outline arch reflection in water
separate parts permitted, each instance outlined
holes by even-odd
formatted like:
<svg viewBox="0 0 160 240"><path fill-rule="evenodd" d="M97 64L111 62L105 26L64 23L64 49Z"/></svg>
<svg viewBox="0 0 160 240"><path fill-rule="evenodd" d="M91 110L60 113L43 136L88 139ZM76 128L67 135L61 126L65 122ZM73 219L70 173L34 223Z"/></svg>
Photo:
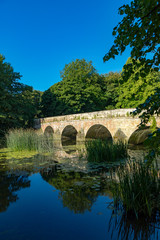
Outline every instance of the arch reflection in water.
<svg viewBox="0 0 160 240"><path fill-rule="evenodd" d="M65 152L69 154L76 152L76 144L77 130L71 125L69 125L65 127L62 133L61 140L62 146Z"/></svg>
<svg viewBox="0 0 160 240"><path fill-rule="evenodd" d="M112 140L112 138L111 134L108 129L104 126L100 124L96 124L91 127L89 129L86 135L86 139L93 139Z"/></svg>

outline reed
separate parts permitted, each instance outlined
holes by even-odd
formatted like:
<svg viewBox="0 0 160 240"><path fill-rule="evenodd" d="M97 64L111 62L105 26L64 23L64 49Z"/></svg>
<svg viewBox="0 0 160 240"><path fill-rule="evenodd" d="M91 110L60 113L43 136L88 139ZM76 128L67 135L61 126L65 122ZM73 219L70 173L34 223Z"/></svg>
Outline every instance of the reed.
<svg viewBox="0 0 160 240"><path fill-rule="evenodd" d="M86 157L88 161L93 162L103 162L108 161L106 162L111 162L119 160L123 158L123 159L127 157L127 144L123 142L113 142L105 141L98 139L96 140L86 141L85 145L86 149Z"/></svg>
<svg viewBox="0 0 160 240"><path fill-rule="evenodd" d="M135 215L137 219L141 216L152 216L157 210L160 211L160 181L159 177L158 172L154 167L150 167L142 162L130 162L125 166L121 166L118 171L117 174L119 181L117 182L114 181L112 192L113 194L114 202L115 206L121 207L127 213Z"/></svg>
<svg viewBox="0 0 160 240"><path fill-rule="evenodd" d="M50 135L45 135L39 132L32 129L26 129L28 130L20 129L12 129L14 130L10 130L6 136L7 146L10 149L14 151L21 151L25 150L29 151L46 152L52 152L53 150L53 140Z"/></svg>

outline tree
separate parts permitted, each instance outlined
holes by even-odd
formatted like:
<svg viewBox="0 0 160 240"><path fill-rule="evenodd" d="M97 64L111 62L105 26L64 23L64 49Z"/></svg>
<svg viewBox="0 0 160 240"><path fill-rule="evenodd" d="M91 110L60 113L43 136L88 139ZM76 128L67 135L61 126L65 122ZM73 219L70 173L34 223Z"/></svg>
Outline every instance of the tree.
<svg viewBox="0 0 160 240"><path fill-rule="evenodd" d="M42 96L41 105L41 117L48 117L55 116L56 114L56 109L57 101L56 96L52 93L50 89L49 89L45 91Z"/></svg>
<svg viewBox="0 0 160 240"><path fill-rule="evenodd" d="M113 30L113 34L115 37L114 43L108 53L104 56L103 60L107 61L112 58L115 58L115 56L124 52L127 46L131 46L131 57L133 60L132 64L125 65L123 70L127 70L124 75L127 79L134 71L134 68L141 66L141 70L139 74L137 73L137 78L139 76L143 77L148 74L151 68L155 71L159 71L160 55L160 29L159 25L160 13L160 2L156 0L133 0L130 4L124 5L119 8L119 14L124 16L122 20Z"/></svg>
<svg viewBox="0 0 160 240"><path fill-rule="evenodd" d="M33 120L35 117L39 117L40 111L40 106L41 92L36 90L33 90L33 87L26 85L22 85L21 93L19 95L19 102L17 111L19 120L18 121L17 128L18 126L18 124L22 127L33 127Z"/></svg>
<svg viewBox="0 0 160 240"><path fill-rule="evenodd" d="M151 71L149 73L146 77L141 77L140 75L137 81L136 77L136 73L140 71L139 67L138 69L135 69L135 72L126 80L128 81L122 79L124 78L119 79L119 86L118 91L119 93L118 102L116 106L118 108L134 108L138 106L140 104L144 103L148 97L155 93L158 86L160 89L160 73L155 72ZM130 57L127 61L126 65L130 63L132 63L132 59ZM122 72L123 74L123 69Z"/></svg>
<svg viewBox="0 0 160 240"><path fill-rule="evenodd" d="M105 109L106 100L105 99L105 80L104 76L100 76L92 65L92 62L88 62L84 59L80 60L78 59L68 64L66 64L61 74L62 81L51 86L50 89L45 92L42 97L43 102L42 103L43 107L41 108L46 108L45 111L43 109L43 113L47 113L51 112L55 115L62 115L74 113L79 113L95 111Z"/></svg>
<svg viewBox="0 0 160 240"><path fill-rule="evenodd" d="M1 126L0 130L0 134L4 134L9 128L31 126L32 122L33 119L37 112L35 101L33 88L29 86L23 84L18 81L22 78L21 77L20 73L14 72L13 68L9 63L5 62L5 58L1 55L0 56L0 126Z"/></svg>
<svg viewBox="0 0 160 240"><path fill-rule="evenodd" d="M109 72L108 74L104 74L105 80L105 86L104 84L105 92L105 96L104 94L105 102L105 109L115 109L116 107L116 106L118 99L119 82L120 81L121 73L119 72Z"/></svg>
<svg viewBox="0 0 160 240"><path fill-rule="evenodd" d="M127 46L131 46L131 54L132 62L124 66L124 71L122 77L127 80L134 72L137 69L141 70L136 72L135 77L138 81L139 76L143 78L148 75L152 71L159 71L160 55L160 26L159 28L160 20L160 0L133 0L130 4L124 5L119 8L119 14L124 16L122 20L113 30L113 34L115 37L114 43L108 53L104 56L103 60L107 61L112 58L115 58L115 56L124 52ZM134 114L141 113L141 124L146 124L149 120L151 115L160 113L160 88L157 88L154 94L147 98L147 100L142 104L138 106ZM151 158L155 156L157 151L158 155L160 153L159 149L160 131L156 130L152 135L151 138L153 150L150 153Z"/></svg>

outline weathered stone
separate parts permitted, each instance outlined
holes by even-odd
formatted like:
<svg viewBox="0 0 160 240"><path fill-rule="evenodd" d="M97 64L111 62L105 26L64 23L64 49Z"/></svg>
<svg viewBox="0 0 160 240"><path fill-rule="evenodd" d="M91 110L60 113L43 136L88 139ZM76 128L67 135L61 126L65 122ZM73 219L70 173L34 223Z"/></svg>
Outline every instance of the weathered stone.
<svg viewBox="0 0 160 240"><path fill-rule="evenodd" d="M148 128L144 129L138 129L134 132L132 134L129 139L129 143L132 144L136 145L141 144L148 138L149 134L151 134L151 130Z"/></svg>
<svg viewBox="0 0 160 240"><path fill-rule="evenodd" d="M34 125L36 129L42 129L43 133L50 126L53 130L54 134L54 138L59 139L59 145L63 136L71 137L76 135L76 141L84 141L86 137L97 138L101 135L102 139L107 137L116 140L128 140L134 131L135 132L138 128L139 123L140 125L140 120L138 116L133 118L129 113L136 109L117 109L115 110L109 110L96 112L77 114L68 115L64 116L52 117L47 118L35 119L35 125ZM138 141L138 144L147 136L142 134ZM160 127L160 118L156 118L157 126Z"/></svg>

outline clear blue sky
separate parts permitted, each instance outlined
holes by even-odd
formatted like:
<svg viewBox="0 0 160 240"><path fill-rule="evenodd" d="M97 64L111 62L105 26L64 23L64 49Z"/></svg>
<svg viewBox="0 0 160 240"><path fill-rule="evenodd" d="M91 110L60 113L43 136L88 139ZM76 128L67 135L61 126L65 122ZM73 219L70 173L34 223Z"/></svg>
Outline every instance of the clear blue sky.
<svg viewBox="0 0 160 240"><path fill-rule="evenodd" d="M107 63L103 63L103 57L107 51L111 46L113 42L112 30L122 18L118 14L118 7L126 3L130 3L130 0L49 0L0 0L0 20L1 24L0 35L0 53L4 55L7 62L11 63L15 71L20 72L23 76L21 80L24 83L33 86L35 89L43 91L48 89L52 85L60 80L60 72L66 64L76 59L81 59L92 60L93 64L99 73L107 73L110 71L120 71L130 54L129 48L122 56L118 56L115 60L111 60Z"/></svg>

